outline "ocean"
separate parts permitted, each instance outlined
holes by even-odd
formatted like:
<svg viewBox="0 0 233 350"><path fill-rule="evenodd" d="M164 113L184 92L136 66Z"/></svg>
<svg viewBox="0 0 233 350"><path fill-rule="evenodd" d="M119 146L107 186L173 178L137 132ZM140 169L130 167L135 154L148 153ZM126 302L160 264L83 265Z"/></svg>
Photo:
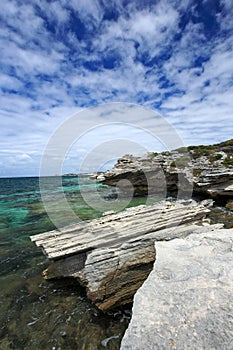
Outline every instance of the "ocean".
<svg viewBox="0 0 233 350"><path fill-rule="evenodd" d="M130 319L131 313L130 307L104 315L95 308L86 298L85 291L75 283L69 280L45 281L40 274L48 265L48 261L41 251L30 240L28 236L54 229L54 225L47 214L42 201L38 177L28 177L26 178L0 178L0 279L0 349L33 350L72 350L119 349L121 340ZM54 209L59 215L61 225L69 224L66 213L63 213L62 202L58 199L64 194L71 208L78 216L79 220L85 220L99 217L102 213L85 202L80 191L84 187L86 193L92 194L96 189L96 184L87 177L83 176L81 185L76 176L63 176L62 181L62 186L56 185L56 177L46 178L47 187L44 196L46 203L53 205ZM103 196L107 196L113 190L103 185L98 185L98 192ZM143 204L143 199L133 199L128 206Z"/></svg>
<svg viewBox="0 0 233 350"><path fill-rule="evenodd" d="M63 207L62 195L64 194L70 208L77 216L77 220L87 220L102 216L102 212L98 210L96 192L102 197L109 200L107 207L111 208L114 201L113 189L100 184L96 185L88 176L82 176L80 180L75 176L63 176L61 185L56 177L43 178L43 194L40 188L38 177L24 178L0 178L0 306L0 350L7 350L11 349L22 350L100 350L104 349L115 350L119 349L121 340L130 320L131 314L131 307L112 311L104 316L86 299L85 290L70 280L44 281L40 273L47 267L49 262L39 249L30 240L28 236L54 229L54 225L47 214L44 205L49 206L58 217L60 226L70 224L69 216ZM233 214L223 208L214 207L210 215L211 223L223 222L226 227L233 227ZM145 203L146 199L142 198L133 198L127 206L133 206ZM89 200L89 204L84 200L82 190Z"/></svg>

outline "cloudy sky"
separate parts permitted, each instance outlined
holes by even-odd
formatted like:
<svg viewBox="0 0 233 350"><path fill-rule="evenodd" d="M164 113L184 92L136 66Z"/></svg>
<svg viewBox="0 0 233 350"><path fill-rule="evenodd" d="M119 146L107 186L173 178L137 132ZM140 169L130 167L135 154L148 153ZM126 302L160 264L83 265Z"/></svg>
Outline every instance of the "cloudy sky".
<svg viewBox="0 0 233 350"><path fill-rule="evenodd" d="M138 104L159 112L176 130L185 144L207 144L233 138L233 0L96 0L9 0L0 2L0 43L1 47L0 66L0 176L38 175L41 153L57 127L71 116L83 109L105 103L118 102ZM110 133L119 138L122 130L114 127L105 132L108 142ZM66 171L74 170L76 161L72 164L67 163ZM88 137L81 145L85 152L88 142ZM128 121L126 112L124 121Z"/></svg>

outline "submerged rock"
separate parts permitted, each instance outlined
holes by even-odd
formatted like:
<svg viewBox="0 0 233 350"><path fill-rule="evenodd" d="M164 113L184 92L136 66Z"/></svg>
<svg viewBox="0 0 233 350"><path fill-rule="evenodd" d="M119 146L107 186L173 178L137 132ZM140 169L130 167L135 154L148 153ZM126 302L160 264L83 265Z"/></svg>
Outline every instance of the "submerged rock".
<svg viewBox="0 0 233 350"><path fill-rule="evenodd" d="M143 285L137 292L134 298L133 313L132 318L121 344L121 350L131 350L178 349L187 350L194 349L233 350L233 344L233 229L219 229L211 227L193 227L193 233L185 239L175 239L168 242L155 242L156 260L153 271Z"/></svg>

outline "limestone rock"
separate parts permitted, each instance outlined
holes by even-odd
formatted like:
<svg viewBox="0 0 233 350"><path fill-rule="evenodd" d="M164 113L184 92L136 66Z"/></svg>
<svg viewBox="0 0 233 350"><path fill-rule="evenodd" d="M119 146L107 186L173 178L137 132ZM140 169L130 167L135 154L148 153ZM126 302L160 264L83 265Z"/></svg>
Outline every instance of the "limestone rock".
<svg viewBox="0 0 233 350"><path fill-rule="evenodd" d="M79 283L87 289L87 295L97 307L103 311L131 302L135 293L145 280L153 268L155 257L154 241L150 238L141 240L139 239L132 240L121 245L96 249L87 254L75 255L51 263L48 268L42 273L45 279L72 277L76 279Z"/></svg>
<svg viewBox="0 0 233 350"><path fill-rule="evenodd" d="M220 144L209 146L194 146L169 152L155 153L149 153L141 157L135 157L131 155L126 155L118 160L116 165L111 169L103 173L98 179L105 184L118 187L120 191L126 194L132 190L132 184L134 189L134 196L156 195L162 198L171 195L176 197L178 193L180 199L189 198L192 196L192 190L195 193L214 197L219 196L233 196L233 139ZM123 186L121 180L127 180Z"/></svg>
<svg viewBox="0 0 233 350"><path fill-rule="evenodd" d="M150 205L141 205L136 207L128 208L121 212L108 214L100 218L89 221L85 221L69 226L64 227L59 230L55 230L29 237L37 244L36 245L41 247L48 258L56 260L73 255L83 253L89 253L95 249L109 246L109 247L121 244L133 238L139 237L143 237L147 234L161 230L167 227L174 227L180 224L189 223L202 220L210 211L209 208L213 204L211 200L205 200L201 202L197 202L193 200L187 201L173 201L175 202L163 201Z"/></svg>
<svg viewBox="0 0 233 350"><path fill-rule="evenodd" d="M74 278L82 285L86 287L88 296L98 308L104 311L131 302L135 293L151 272L155 258L154 241L169 240L178 237L185 237L192 232L192 225L196 222L201 223L213 201L203 201L199 203L192 201L171 202L165 201L149 206L140 206L128 209L120 213L111 213L98 219L63 228L61 231L52 231L32 236L31 240L41 247L45 253L52 262L43 273L44 278L48 279L68 277Z"/></svg>
<svg viewBox="0 0 233 350"><path fill-rule="evenodd" d="M178 349L187 350L194 349L233 350L233 229L215 229L211 227L201 227L193 229L193 233L185 239L175 239L168 242L156 242L156 261L152 272L134 297L133 312L132 318L121 344L121 350L131 350Z"/></svg>
<svg viewBox="0 0 233 350"><path fill-rule="evenodd" d="M104 181L105 181L105 176L101 174L102 175L99 175L96 177L97 181L101 181L99 182Z"/></svg>
<svg viewBox="0 0 233 350"><path fill-rule="evenodd" d="M223 169L217 171L212 169L211 169L204 171L198 179L198 180L195 184L195 191L209 194L214 197L214 196L218 195L225 196L233 196L233 170L227 169L229 170Z"/></svg>

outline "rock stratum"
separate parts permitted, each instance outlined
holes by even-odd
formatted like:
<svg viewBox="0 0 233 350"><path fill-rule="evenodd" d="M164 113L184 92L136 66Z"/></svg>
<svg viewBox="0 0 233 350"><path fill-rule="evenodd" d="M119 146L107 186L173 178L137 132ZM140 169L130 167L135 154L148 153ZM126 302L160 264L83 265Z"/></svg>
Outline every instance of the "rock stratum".
<svg viewBox="0 0 233 350"><path fill-rule="evenodd" d="M195 146L185 147L169 152L164 152L160 153L152 152L148 153L142 157L136 157L132 155L126 155L119 159L113 168L97 176L97 180L107 185L117 187L127 195L127 193L132 193L132 185L134 196L156 195L162 198L169 196L175 196L180 199L189 198L193 195L202 195L214 198L222 197L226 200L233 196L233 139L219 144L207 146Z"/></svg>
<svg viewBox="0 0 233 350"><path fill-rule="evenodd" d="M133 313L132 318L121 344L121 350L131 350L178 349L187 350L194 349L233 350L233 229L219 229L211 227L193 227L190 235L185 238L180 238L165 242L155 242L156 260L153 270L143 285L137 292L134 298Z"/></svg>
<svg viewBox="0 0 233 350"><path fill-rule="evenodd" d="M148 206L143 205L127 209L120 213L106 215L101 218L71 226L62 229L31 236L31 240L35 242L37 246L41 247L51 263L43 273L44 278L49 279L69 277L73 278L87 289L87 295L96 306L103 311L131 302L135 293L148 276L152 269L156 254L154 246L155 241L167 240L187 236L195 223L205 224L205 216L210 211L209 207L213 204L211 200L206 200L199 203L192 200L171 202L165 201Z"/></svg>

